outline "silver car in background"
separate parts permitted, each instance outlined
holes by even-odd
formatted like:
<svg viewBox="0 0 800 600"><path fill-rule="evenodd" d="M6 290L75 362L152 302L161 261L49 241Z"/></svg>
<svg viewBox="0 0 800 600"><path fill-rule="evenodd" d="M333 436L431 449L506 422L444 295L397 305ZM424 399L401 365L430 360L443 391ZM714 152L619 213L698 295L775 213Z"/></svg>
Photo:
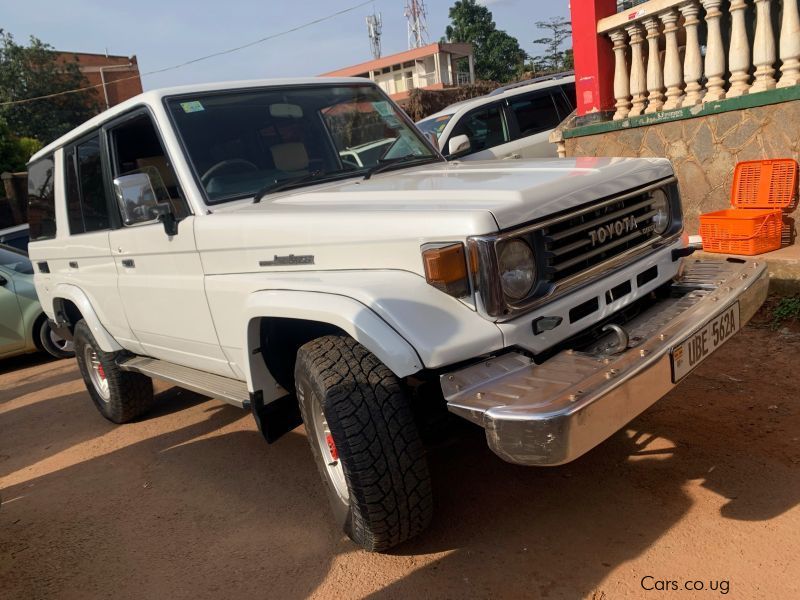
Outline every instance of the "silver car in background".
<svg viewBox="0 0 800 600"><path fill-rule="evenodd" d="M0 244L0 359L31 352L44 351L57 358L73 358L72 342L61 337L53 331L40 305L33 283L33 267L25 253L12 247Z"/></svg>

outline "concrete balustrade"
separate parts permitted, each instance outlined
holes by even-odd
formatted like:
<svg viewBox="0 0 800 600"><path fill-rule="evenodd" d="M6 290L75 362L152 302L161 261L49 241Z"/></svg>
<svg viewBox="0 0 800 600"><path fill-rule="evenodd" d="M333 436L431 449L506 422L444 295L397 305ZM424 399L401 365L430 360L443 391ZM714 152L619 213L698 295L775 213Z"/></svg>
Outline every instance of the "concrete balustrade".
<svg viewBox="0 0 800 600"><path fill-rule="evenodd" d="M758 92L800 84L800 13L797 0L732 0L728 3L721 0L651 0L626 11L597 21L597 33L612 40L614 59L614 120L699 105ZM748 38L747 18L755 20L753 45ZM780 13L779 31L774 30L772 16ZM705 31L704 39L700 39L701 30ZM775 63L781 66L776 72Z"/></svg>

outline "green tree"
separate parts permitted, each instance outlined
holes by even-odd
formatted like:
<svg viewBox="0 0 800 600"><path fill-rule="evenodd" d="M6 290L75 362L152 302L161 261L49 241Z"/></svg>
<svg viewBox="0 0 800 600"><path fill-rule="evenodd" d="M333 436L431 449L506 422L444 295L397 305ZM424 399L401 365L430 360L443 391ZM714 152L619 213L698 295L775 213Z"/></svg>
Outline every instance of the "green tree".
<svg viewBox="0 0 800 600"><path fill-rule="evenodd" d="M475 0L458 0L449 10L450 25L446 27L446 40L452 42L467 42L473 45L476 79L502 82L506 82L520 75L524 67L524 62L527 56L520 46L518 40L502 30L497 29L491 12Z"/></svg>
<svg viewBox="0 0 800 600"><path fill-rule="evenodd" d="M41 148L41 143L32 138L20 138L12 134L7 124L0 118L0 173L7 172L14 172L23 171L30 156Z"/></svg>
<svg viewBox="0 0 800 600"><path fill-rule="evenodd" d="M573 69L573 55L571 49L563 50L562 46L566 40L571 39L572 33L570 21L560 17L552 17L545 21L539 21L535 23L537 29L549 30L549 36L540 38L533 41L534 45L542 45L546 48L544 54L532 57L532 64L534 72L558 72Z"/></svg>
<svg viewBox="0 0 800 600"><path fill-rule="evenodd" d="M31 36L28 46L17 44L12 35L0 29L0 117L4 118L12 134L20 138L29 137L48 143L99 112L98 96L95 90L63 95L21 104L2 105L3 102L22 100L88 86L88 82L80 71L76 62L61 63L52 47Z"/></svg>

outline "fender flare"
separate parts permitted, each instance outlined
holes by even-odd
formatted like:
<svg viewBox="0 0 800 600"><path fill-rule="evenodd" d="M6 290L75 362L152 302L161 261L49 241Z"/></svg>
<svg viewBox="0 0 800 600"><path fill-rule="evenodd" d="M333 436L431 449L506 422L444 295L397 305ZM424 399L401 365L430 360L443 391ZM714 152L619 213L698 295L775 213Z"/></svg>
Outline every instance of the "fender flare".
<svg viewBox="0 0 800 600"><path fill-rule="evenodd" d="M264 390L264 400L268 402L274 399L272 391L276 389L275 381L268 373L258 353L253 352L260 345L258 324L260 318L269 317L291 318L327 323L341 329L369 350L397 376L402 378L417 372L423 368L423 363L416 351L398 332L366 305L350 297L321 292L282 290L263 290L251 294L244 307L246 327L243 347L246 353L248 387L251 391Z"/></svg>
<svg viewBox="0 0 800 600"><path fill-rule="evenodd" d="M77 307L90 329L95 339L102 350L106 352L115 352L123 350L122 348L105 328L100 321L87 296L79 287L69 284L62 283L57 285L50 295L53 299L53 313L58 316L57 304L60 299L65 299L74 303Z"/></svg>

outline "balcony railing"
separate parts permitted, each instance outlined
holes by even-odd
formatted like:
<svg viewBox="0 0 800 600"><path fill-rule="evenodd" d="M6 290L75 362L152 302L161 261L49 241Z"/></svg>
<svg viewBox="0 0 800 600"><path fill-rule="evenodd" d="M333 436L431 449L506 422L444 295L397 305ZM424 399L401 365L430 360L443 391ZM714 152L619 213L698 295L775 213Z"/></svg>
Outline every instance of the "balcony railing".
<svg viewBox="0 0 800 600"><path fill-rule="evenodd" d="M424 87L432 85L439 83L439 78L436 72L430 72L426 73L418 73L417 77L418 79L418 87Z"/></svg>
<svg viewBox="0 0 800 600"><path fill-rule="evenodd" d="M682 0L649 0L627 11L599 20L596 31L611 38L615 60L614 80L615 120L663 111L700 105L704 103L772 89L800 84L800 19L797 0ZM754 6L755 22L752 46L748 38L748 6ZM778 32L773 26L772 11L779 11ZM780 69L774 69L780 59Z"/></svg>

